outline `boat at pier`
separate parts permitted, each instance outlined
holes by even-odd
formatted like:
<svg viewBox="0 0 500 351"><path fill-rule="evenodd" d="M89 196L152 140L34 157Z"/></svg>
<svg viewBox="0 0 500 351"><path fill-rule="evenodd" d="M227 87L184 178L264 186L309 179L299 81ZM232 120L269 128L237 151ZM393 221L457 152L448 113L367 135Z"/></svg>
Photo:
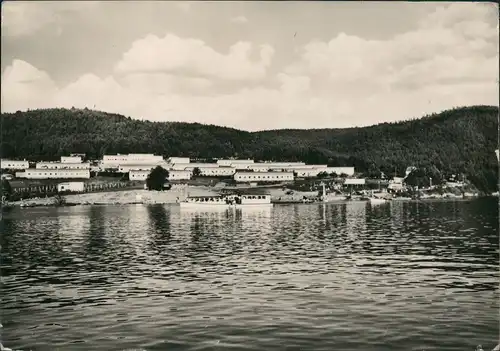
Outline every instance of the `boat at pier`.
<svg viewBox="0 0 500 351"><path fill-rule="evenodd" d="M216 196L188 196L185 201L180 202L180 208L200 208L215 207L225 208L260 207L272 207L271 199L271 195L220 195Z"/></svg>
<svg viewBox="0 0 500 351"><path fill-rule="evenodd" d="M347 199L346 195L331 193L327 194L326 190L325 185L324 183L321 183L322 189L322 193L319 200L325 203L330 202L334 202L343 201Z"/></svg>
<svg viewBox="0 0 500 351"><path fill-rule="evenodd" d="M370 197L369 200L371 204L382 204L387 202L390 201L384 198L374 197Z"/></svg>

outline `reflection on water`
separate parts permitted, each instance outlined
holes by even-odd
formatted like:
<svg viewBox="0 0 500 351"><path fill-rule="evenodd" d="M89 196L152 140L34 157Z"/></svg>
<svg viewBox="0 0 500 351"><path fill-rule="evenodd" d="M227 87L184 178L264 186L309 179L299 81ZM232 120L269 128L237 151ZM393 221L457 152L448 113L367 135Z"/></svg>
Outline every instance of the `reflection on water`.
<svg viewBox="0 0 500 351"><path fill-rule="evenodd" d="M267 208L192 210L160 205L106 206L33 209L13 212L2 221L2 319L4 344L10 347L37 350L120 350L141 347L146 350L209 350L221 348L232 350L473 350L478 343L491 350L497 340L498 312L498 207L493 199L467 202L393 202L375 206L360 201L342 204L286 205Z"/></svg>

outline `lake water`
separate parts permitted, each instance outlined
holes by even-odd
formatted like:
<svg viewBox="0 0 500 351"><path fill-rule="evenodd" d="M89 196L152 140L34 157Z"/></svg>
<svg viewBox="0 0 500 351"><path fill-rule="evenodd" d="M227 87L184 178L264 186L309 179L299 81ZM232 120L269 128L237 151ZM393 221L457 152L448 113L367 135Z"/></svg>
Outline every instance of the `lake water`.
<svg viewBox="0 0 500 351"><path fill-rule="evenodd" d="M5 217L2 226L2 337L3 346L25 350L339 350L475 350L479 343L488 351L498 343L499 299L499 269L498 204L496 199L481 199L468 202L391 203L375 206L361 202L342 204L284 205L268 209L217 210L198 212L173 206L99 206L16 210Z"/></svg>

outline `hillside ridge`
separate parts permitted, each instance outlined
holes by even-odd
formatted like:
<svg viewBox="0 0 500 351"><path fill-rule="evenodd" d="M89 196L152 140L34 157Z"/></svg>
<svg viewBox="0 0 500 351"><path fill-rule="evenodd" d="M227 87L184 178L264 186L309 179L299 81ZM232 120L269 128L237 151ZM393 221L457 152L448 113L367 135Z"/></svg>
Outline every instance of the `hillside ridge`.
<svg viewBox="0 0 500 351"><path fill-rule="evenodd" d="M407 166L434 167L445 173L463 173L481 183L496 187L498 164L494 151L498 146L498 106L472 106L453 109L411 120L378 124L365 127L320 129L283 129L252 132L226 127L196 123L143 121L117 114L82 109L48 109L11 113L2 113L3 124L1 149L3 158L25 158L33 160L51 160L75 152L85 153L91 158L98 158L105 154L128 153L153 153L166 156L185 156L193 158L212 158L233 157L280 161L298 161L336 166L355 166L357 170L368 173L402 174Z"/></svg>

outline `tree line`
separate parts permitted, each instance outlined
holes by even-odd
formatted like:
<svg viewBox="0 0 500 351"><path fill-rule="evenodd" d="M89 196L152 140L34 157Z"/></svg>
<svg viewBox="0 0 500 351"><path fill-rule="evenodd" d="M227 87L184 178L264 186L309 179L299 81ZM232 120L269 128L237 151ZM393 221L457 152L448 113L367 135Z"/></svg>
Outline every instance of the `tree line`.
<svg viewBox="0 0 500 351"><path fill-rule="evenodd" d="M414 166L445 177L452 174L465 174L469 180L482 190L492 190L497 188L498 163L494 151L498 146L498 107L488 106L474 106L453 109L416 119L393 123L384 123L368 127L336 129L278 130L250 132L224 127L194 123L141 121L120 115L85 109L44 109L2 114L3 121L1 151L3 158L26 158L34 161L43 160L57 160L60 156L72 153L85 153L90 158L100 158L103 154L130 153L153 153L165 156L181 156L206 159L232 157L274 161L301 161L311 164L327 164L331 166L352 166L369 176L379 175L382 171L388 176L403 175L408 166Z"/></svg>

